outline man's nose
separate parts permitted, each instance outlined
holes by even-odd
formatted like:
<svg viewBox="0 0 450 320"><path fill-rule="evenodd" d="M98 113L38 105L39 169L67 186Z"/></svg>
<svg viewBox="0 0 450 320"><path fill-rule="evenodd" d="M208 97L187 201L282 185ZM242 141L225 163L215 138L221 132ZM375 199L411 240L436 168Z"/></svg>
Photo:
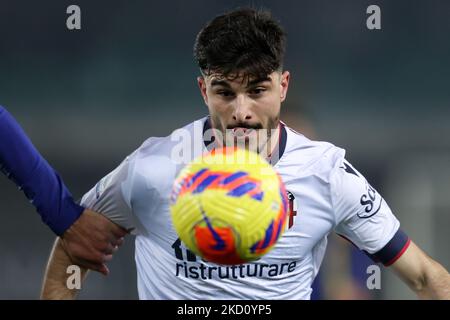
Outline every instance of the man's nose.
<svg viewBox="0 0 450 320"><path fill-rule="evenodd" d="M252 117L250 107L250 103L247 98L243 95L237 95L237 96L234 102L233 120L237 121L238 122L244 122L252 119Z"/></svg>

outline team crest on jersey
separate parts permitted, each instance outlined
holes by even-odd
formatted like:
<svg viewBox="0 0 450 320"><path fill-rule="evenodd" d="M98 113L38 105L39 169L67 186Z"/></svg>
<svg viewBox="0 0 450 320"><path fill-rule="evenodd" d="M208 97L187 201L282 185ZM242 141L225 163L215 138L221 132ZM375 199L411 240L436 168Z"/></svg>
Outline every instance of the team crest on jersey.
<svg viewBox="0 0 450 320"><path fill-rule="evenodd" d="M294 219L297 215L297 203L295 200L295 196L289 191L287 191L288 205L288 215L289 219L287 227L289 229L293 226L294 222Z"/></svg>

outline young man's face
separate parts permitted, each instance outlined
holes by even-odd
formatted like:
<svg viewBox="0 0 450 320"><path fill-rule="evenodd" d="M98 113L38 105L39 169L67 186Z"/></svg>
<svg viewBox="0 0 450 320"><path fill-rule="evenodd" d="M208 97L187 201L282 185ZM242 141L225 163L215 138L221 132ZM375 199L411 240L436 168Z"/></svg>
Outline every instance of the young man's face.
<svg viewBox="0 0 450 320"><path fill-rule="evenodd" d="M250 78L244 82L241 76L233 80L229 80L218 75L211 75L197 78L201 92L210 114L212 127L220 131L223 136L223 143L228 146L245 144L246 147L258 152L266 145L268 140L278 128L281 103L285 100L289 82L289 71L273 72L263 79Z"/></svg>

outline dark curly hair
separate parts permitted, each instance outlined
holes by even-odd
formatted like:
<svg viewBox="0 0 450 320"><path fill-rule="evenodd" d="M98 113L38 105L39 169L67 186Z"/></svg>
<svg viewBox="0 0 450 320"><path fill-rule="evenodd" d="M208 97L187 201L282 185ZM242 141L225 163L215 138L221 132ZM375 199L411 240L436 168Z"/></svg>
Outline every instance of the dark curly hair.
<svg viewBox="0 0 450 320"><path fill-rule="evenodd" d="M286 35L279 23L273 19L269 11L246 8L235 10L225 14L218 16L208 23L198 34L194 47L194 55L199 67L204 75L217 74L226 78L233 79L241 76L245 79L254 78L265 78L269 74L277 70L281 70L283 66L283 61L286 43Z"/></svg>

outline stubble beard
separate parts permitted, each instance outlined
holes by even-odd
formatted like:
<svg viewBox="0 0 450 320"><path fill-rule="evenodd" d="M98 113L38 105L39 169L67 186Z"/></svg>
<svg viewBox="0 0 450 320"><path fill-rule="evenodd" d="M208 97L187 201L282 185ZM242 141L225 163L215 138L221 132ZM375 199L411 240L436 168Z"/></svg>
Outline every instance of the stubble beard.
<svg viewBox="0 0 450 320"><path fill-rule="evenodd" d="M233 132L233 129L228 129L223 127L218 117L211 116L211 125L214 131L214 134L216 138L216 147L238 147L255 152L266 158L270 157L271 153L275 147L275 146L278 141L277 137L279 132L279 116L273 119L269 119L267 128L258 128L248 136L242 137L236 137Z"/></svg>

